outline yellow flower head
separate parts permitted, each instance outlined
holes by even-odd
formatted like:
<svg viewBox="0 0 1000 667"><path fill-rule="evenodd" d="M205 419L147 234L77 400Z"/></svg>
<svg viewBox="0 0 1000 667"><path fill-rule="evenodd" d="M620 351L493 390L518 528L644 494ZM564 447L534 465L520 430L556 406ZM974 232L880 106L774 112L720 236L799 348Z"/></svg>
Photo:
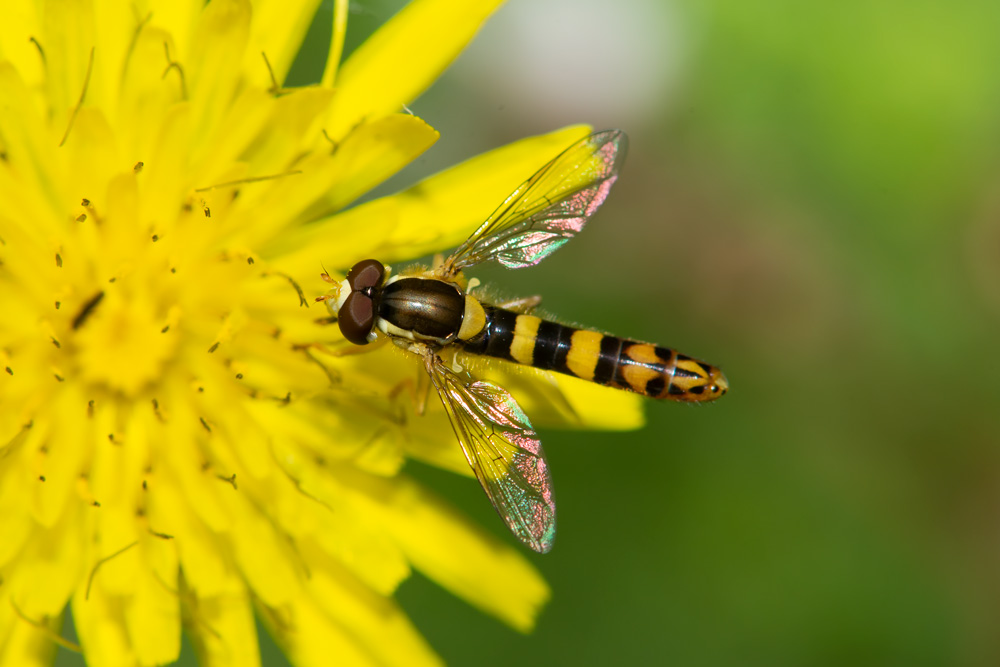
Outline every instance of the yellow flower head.
<svg viewBox="0 0 1000 667"><path fill-rule="evenodd" d="M90 665L164 664L177 659L182 621L206 664L259 664L253 614L256 608L295 664L435 663L436 657L391 598L413 567L517 629L529 630L549 590L518 549L496 541L399 471L410 456L469 474L440 406L416 417L400 386L417 372L413 361L387 348L346 357L330 353L343 341L311 298L325 291L320 265L339 270L368 255L390 262L444 249L465 237L518 182L587 130L578 127L520 142L446 171L400 194L342 210L432 145L438 134L423 121L402 111L452 60L498 3L461 0L416 0L351 55L338 72L348 2L337 0L328 65L320 86L292 89L281 87L319 0L146 0L22 0L5 4L0 38L0 540L0 664L47 664L68 604ZM524 371L502 381L537 421L609 427L633 426L640 420L632 397L604 393L569 379L545 380Z"/></svg>

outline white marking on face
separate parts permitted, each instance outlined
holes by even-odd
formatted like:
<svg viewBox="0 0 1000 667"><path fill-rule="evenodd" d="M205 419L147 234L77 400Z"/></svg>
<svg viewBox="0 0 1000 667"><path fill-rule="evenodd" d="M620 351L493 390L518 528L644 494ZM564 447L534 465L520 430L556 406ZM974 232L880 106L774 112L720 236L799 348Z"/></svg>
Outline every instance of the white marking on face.
<svg viewBox="0 0 1000 667"><path fill-rule="evenodd" d="M336 289L337 295L336 305L334 310L338 312L352 291L350 285L346 279L339 283Z"/></svg>

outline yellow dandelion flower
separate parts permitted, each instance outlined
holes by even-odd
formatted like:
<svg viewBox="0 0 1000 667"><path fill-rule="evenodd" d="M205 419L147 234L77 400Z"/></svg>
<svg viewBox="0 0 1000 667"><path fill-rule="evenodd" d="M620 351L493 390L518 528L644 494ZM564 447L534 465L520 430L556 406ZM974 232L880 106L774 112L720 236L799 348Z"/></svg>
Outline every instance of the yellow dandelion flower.
<svg viewBox="0 0 1000 667"><path fill-rule="evenodd" d="M178 658L182 622L205 664L259 664L254 613L264 619L294 664L434 664L439 660L392 599L394 590L415 569L518 630L530 630L549 589L518 547L497 541L400 471L410 457L469 474L440 405L420 416L393 390L417 373L414 362L384 349L347 357L327 353L340 336L310 299L326 290L318 267L342 268L367 255L394 262L445 249L463 239L517 183L587 130L577 127L513 144L449 170L397 195L345 208L429 147L439 135L426 122L399 111L430 84L464 46L499 2L415 0L359 48L339 68L348 2L337 0L329 62L320 85L289 90L281 86L319 0L20 1L6 3L0 34L0 547L0 664L47 664L56 648L61 616L70 608L87 663L103 665L164 664ZM503 380L537 422L629 428L642 421L634 399L568 380L538 382L536 374L518 373Z"/></svg>

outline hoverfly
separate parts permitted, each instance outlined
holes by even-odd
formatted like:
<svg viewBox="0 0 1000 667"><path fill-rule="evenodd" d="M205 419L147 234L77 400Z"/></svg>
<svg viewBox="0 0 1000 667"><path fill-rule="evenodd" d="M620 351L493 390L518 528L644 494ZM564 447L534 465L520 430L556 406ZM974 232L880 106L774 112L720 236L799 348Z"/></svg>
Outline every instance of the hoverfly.
<svg viewBox="0 0 1000 667"><path fill-rule="evenodd" d="M628 138L622 131L611 130L594 133L574 143L519 186L459 248L432 269L390 276L390 268L375 259L360 260L339 283L323 273L323 278L336 286L317 300L325 302L347 341L362 346L384 337L420 358L443 404L464 455L494 508L516 537L538 553L551 550L555 533L555 508L550 474L541 444L529 420L511 394L497 384L472 378L463 368L443 362L441 354L455 349L565 374L659 399L693 402L712 401L728 391L728 381L719 369L669 349L554 323L527 313L538 300L502 305L491 304L467 290L461 271L493 259L511 269L536 265L580 231L608 195L623 161Z"/></svg>

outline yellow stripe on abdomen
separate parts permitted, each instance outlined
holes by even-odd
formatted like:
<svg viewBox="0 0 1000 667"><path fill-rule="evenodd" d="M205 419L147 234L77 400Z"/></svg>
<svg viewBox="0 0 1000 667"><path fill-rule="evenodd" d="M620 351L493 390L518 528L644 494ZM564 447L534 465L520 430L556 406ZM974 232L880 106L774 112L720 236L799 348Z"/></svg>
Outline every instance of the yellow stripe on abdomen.
<svg viewBox="0 0 1000 667"><path fill-rule="evenodd" d="M601 342L604 337L601 333L585 330L577 330L572 334L570 347L566 357L566 366L571 373L585 380L594 380L595 371L601 352Z"/></svg>
<svg viewBox="0 0 1000 667"><path fill-rule="evenodd" d="M612 336L593 331L582 330L484 304L484 322L480 331L467 339L460 335L459 341L467 351L570 375L600 384L630 391L658 399L698 402L712 400L726 393L729 387L725 377L717 368L677 353L671 349Z"/></svg>
<svg viewBox="0 0 1000 667"><path fill-rule="evenodd" d="M517 316L514 333L509 352L511 358L521 364L532 365L534 356L534 351L539 327L542 321L539 317L521 314Z"/></svg>

